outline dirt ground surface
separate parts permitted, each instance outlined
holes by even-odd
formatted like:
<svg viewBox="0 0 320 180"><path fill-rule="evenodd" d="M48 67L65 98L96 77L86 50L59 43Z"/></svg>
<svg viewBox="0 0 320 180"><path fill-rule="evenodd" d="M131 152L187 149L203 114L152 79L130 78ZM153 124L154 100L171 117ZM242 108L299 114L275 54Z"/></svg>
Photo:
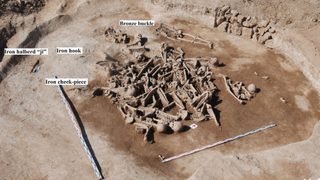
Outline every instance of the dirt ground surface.
<svg viewBox="0 0 320 180"><path fill-rule="evenodd" d="M209 26L207 20L198 20L199 16L195 11L176 11L170 1L110 1L106 2L92 1L50 1L37 13L26 15L16 15L22 18L13 35L7 40L6 47L26 47L49 48L49 56L4 56L1 63L0 102L0 179L97 179L95 174L64 106L56 86L45 85L45 79L55 75L61 78L89 78L89 86L63 86L70 100L83 132L88 140L98 164L105 179L299 179L320 178L319 147L320 92L290 58L279 50L268 48L249 39L218 31ZM194 120L181 121L186 126L182 133L154 134L154 143L143 141L143 135L135 133L133 125L125 124L117 107L105 96L90 97L94 87L105 86L107 73L103 67L96 65L97 60L123 61L117 56L125 45L110 43L94 35L94 30L105 26L118 28L129 35L132 43L134 33L141 33L147 40L145 46L151 50L145 56L152 57L160 54L160 42L166 42L173 48L181 47L186 53L185 57L216 57L224 65L212 71L219 91L214 101L214 110L222 126L217 127L212 120L197 123L198 128L194 129L187 128ZM257 15L262 7L269 7L270 2L275 9L264 9L259 16L272 19L278 22L278 27L285 27L300 34L318 49L320 42L317 36L319 32L319 3L315 1L298 8L305 1L288 1L278 4L274 1L246 1L234 3L231 0L224 2L246 15L250 14ZM214 48L210 49L206 46L175 42L155 34L154 29L161 23L167 23L185 32L210 40L214 43ZM240 81L247 85L254 83L260 90L252 100L243 105L238 103L225 89L224 82L219 73L228 75L233 82ZM276 127L185 157L163 164L157 155L169 157L229 138L273 123L277 123ZM154 20L157 24L153 27L118 27L119 20L136 19ZM83 47L84 55L56 55L56 47ZM186 1L187 8L196 8L203 6L214 8L223 4L219 0L211 3ZM29 73L37 59L41 67L38 73ZM301 19L299 14L305 14L311 21ZM3 13L8 21L13 20L9 13ZM317 49L312 49L314 56L319 58ZM316 59L309 59L318 68ZM288 103L280 102L282 96ZM297 11L288 15L292 8ZM277 8L281 9L283 14L277 12ZM107 54L106 60L101 54ZM270 76L263 80L262 76Z"/></svg>

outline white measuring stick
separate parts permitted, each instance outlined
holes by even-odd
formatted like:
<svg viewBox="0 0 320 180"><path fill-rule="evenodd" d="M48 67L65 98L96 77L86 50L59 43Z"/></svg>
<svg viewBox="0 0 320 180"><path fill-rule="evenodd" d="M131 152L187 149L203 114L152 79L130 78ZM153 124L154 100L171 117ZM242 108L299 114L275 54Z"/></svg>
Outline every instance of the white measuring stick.
<svg viewBox="0 0 320 180"><path fill-rule="evenodd" d="M82 135L81 131L78 126L73 115L73 113L70 108L65 98L61 88L60 85L57 85L58 89L64 103L70 117L73 123L79 137L86 152L92 165L94 170L96 174L99 179L102 179L102 176L94 160L86 143ZM52 76L56 79L58 78L56 76Z"/></svg>
<svg viewBox="0 0 320 180"><path fill-rule="evenodd" d="M248 132L244 134L239 135L225 140L217 142L213 144L208 145L194 150L169 158L165 159L162 160L162 163L165 163L172 160L177 159L181 157L183 157L197 152L210 148L218 145L223 144L230 141L246 136L263 130L276 126L276 124L273 124L259 129L257 129L253 131Z"/></svg>

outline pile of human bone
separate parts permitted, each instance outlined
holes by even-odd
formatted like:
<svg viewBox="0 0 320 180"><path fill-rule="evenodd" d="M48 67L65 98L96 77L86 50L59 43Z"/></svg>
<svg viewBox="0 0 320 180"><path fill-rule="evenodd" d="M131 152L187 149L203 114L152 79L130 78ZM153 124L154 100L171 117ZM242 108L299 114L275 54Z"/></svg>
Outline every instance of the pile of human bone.
<svg viewBox="0 0 320 180"><path fill-rule="evenodd" d="M145 139L146 141L152 127L163 134L169 131L178 132L183 131L183 125L180 120L192 119L196 122L205 121L210 119L214 121L217 126L221 126L214 112L213 106L218 98L214 98L218 89L214 83L213 70L219 67L219 63L217 58L212 57L200 58L202 57L190 58L185 58L185 52L179 47L175 49L164 42L160 44L158 55L151 57L145 57L141 41L142 37L141 34L136 34L134 42L125 46L127 51L123 51L119 56L125 59L123 63L108 61L101 61L97 63L106 67L108 83L106 87L96 87L92 93L93 97L104 92L105 96L111 99L113 103L117 103L120 111L126 123L130 124L134 124L136 132L145 133ZM226 76L220 75L225 80L225 84L228 92L241 103L245 100L250 100L252 97L251 93L255 92L257 88L253 85L249 85L248 89L240 82L232 83ZM121 41L112 41L118 43ZM113 37L118 38L118 36Z"/></svg>

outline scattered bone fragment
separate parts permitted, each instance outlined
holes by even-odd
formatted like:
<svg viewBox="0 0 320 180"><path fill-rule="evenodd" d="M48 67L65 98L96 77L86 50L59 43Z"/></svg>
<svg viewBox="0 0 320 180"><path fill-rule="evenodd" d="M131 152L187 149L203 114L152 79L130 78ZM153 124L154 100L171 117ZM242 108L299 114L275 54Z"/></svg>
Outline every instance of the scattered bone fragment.
<svg viewBox="0 0 320 180"><path fill-rule="evenodd" d="M136 131L139 133L143 133L144 130L145 132L144 141L147 141L148 139L149 134L150 136L150 128L152 128L152 126L149 126L145 124L141 123L134 123L136 126Z"/></svg>
<svg viewBox="0 0 320 180"><path fill-rule="evenodd" d="M160 64L156 66L152 68L152 69L149 73L148 71L149 76L155 77L157 73L161 68L161 65Z"/></svg>
<svg viewBox="0 0 320 180"><path fill-rule="evenodd" d="M126 118L127 115L124 110L121 106L116 107L119 109L124 119L125 118Z"/></svg>
<svg viewBox="0 0 320 180"><path fill-rule="evenodd" d="M210 69L214 69L218 67L219 67L220 64L219 63L218 58L210 58L209 63L208 61L208 65Z"/></svg>
<svg viewBox="0 0 320 180"><path fill-rule="evenodd" d="M258 76L260 75L256 72L253 73Z"/></svg>
<svg viewBox="0 0 320 180"><path fill-rule="evenodd" d="M247 100L251 100L252 96L253 97L249 91L248 91L244 85L242 86L242 90L244 93L244 97L241 99Z"/></svg>
<svg viewBox="0 0 320 180"><path fill-rule="evenodd" d="M115 93L112 91L108 89L106 89L104 93L105 93L105 96L110 98L114 97Z"/></svg>
<svg viewBox="0 0 320 180"><path fill-rule="evenodd" d="M188 110L184 110L180 109L178 113L178 114L181 118L182 120L186 120L187 119L189 115L189 111Z"/></svg>
<svg viewBox="0 0 320 180"><path fill-rule="evenodd" d="M199 122L207 120L207 117L201 112L197 112L193 114L192 113L191 119L195 121L195 122Z"/></svg>
<svg viewBox="0 0 320 180"><path fill-rule="evenodd" d="M207 112L208 112L210 116L214 121L217 126L221 126L220 125L213 110L211 105L210 104L206 104Z"/></svg>
<svg viewBox="0 0 320 180"><path fill-rule="evenodd" d="M268 78L269 80L269 76L262 76L262 78L267 80Z"/></svg>
<svg viewBox="0 0 320 180"><path fill-rule="evenodd" d="M156 113L155 113L158 118L162 119L166 119L170 121L176 121L180 118L178 116L172 115L167 113L160 110L157 110Z"/></svg>
<svg viewBox="0 0 320 180"><path fill-rule="evenodd" d="M198 75L203 76L207 70L205 66L202 66L198 69L197 74Z"/></svg>
<svg viewBox="0 0 320 180"><path fill-rule="evenodd" d="M172 97L177 106L178 106L182 109L185 109L185 107L182 101L177 95L175 91L171 92L170 94Z"/></svg>
<svg viewBox="0 0 320 180"><path fill-rule="evenodd" d="M197 111L201 111L201 107L202 107L208 102L211 97L211 94L207 91L203 93L199 96L195 98L194 97L194 101L191 104L194 110Z"/></svg>
<svg viewBox="0 0 320 180"><path fill-rule="evenodd" d="M135 131L140 134L143 134L145 130L146 128L147 130L147 126L142 126L135 124Z"/></svg>
<svg viewBox="0 0 320 180"><path fill-rule="evenodd" d="M160 49L161 47L161 56L163 60L163 63L167 63L167 58L168 48L168 44L164 42L162 42L161 45Z"/></svg>
<svg viewBox="0 0 320 180"><path fill-rule="evenodd" d="M121 32L121 30L117 30L112 28L113 27L109 27L109 28L105 30L105 35L107 40L115 43L121 43L122 41L124 44L127 38L127 35L126 34Z"/></svg>
<svg viewBox="0 0 320 180"><path fill-rule="evenodd" d="M151 103L152 97L156 92L157 94L157 91L158 87L156 87L151 90L150 91L146 96L145 98L141 99L142 106L146 106L146 105Z"/></svg>
<svg viewBox="0 0 320 180"><path fill-rule="evenodd" d="M162 160L166 159L165 158L165 157L161 155L157 156Z"/></svg>
<svg viewBox="0 0 320 180"><path fill-rule="evenodd" d="M183 58L184 58L185 52L181 49L183 48L179 47L177 49L180 57Z"/></svg>
<svg viewBox="0 0 320 180"><path fill-rule="evenodd" d="M149 67L153 64L153 59L151 59L147 62L148 63L144 65L142 70L141 70L137 76L136 80L137 79L138 80L142 77L143 73L145 73Z"/></svg>
<svg viewBox="0 0 320 180"><path fill-rule="evenodd" d="M158 90L157 91L162 103L164 106L168 106L169 104L169 102L165 94L162 89L163 88L158 88Z"/></svg>
<svg viewBox="0 0 320 180"><path fill-rule="evenodd" d="M283 103L287 103L287 102L282 96L280 99Z"/></svg>
<svg viewBox="0 0 320 180"><path fill-rule="evenodd" d="M127 96L135 96L137 92L137 90L133 85L129 85L128 87L127 94L126 92Z"/></svg>
<svg viewBox="0 0 320 180"><path fill-rule="evenodd" d="M138 45L139 46L143 45L142 44L142 35L139 33L138 33L134 35L134 42L132 44L128 44L127 47L136 46Z"/></svg>
<svg viewBox="0 0 320 180"><path fill-rule="evenodd" d="M131 116L127 116L125 120L125 123L130 124L134 123L134 118Z"/></svg>
<svg viewBox="0 0 320 180"><path fill-rule="evenodd" d="M171 103L164 107L163 107L162 111L165 112L169 111L177 104L175 102L171 102Z"/></svg>

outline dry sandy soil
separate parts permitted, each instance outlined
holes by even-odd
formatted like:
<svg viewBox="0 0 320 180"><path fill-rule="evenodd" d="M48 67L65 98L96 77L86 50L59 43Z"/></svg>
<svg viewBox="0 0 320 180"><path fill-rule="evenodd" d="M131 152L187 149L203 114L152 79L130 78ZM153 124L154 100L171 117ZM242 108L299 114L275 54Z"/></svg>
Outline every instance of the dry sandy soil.
<svg viewBox="0 0 320 180"><path fill-rule="evenodd" d="M51 78L53 74L61 78L89 78L89 86L63 86L78 118L81 129L90 143L98 164L105 179L310 179L320 178L320 139L320 85L319 40L320 3L316 1L261 1L249 0L236 2L229 0L222 2L218 0L210 2L186 0L180 3L168 1L109 1L59 0L46 2L37 12L25 13L8 11L2 15L1 25L7 29L6 37L0 36L1 50L5 47L28 47L49 48L49 56L1 56L0 97L0 179L97 179L95 174L69 118L56 86L45 86L45 78ZM131 37L139 31L147 40L145 46L151 50L145 55L152 57L159 54L159 44L166 41L173 48L181 47L186 53L186 57L217 57L224 66L214 70L215 82L219 90L213 106L222 127L217 127L212 120L198 123L198 129L186 129L181 133L166 134L154 133L155 144L143 141L143 135L135 133L133 126L125 124L116 106L107 97L101 96L91 98L91 92L95 86L105 86L107 75L103 67L97 65L96 61L107 60L121 60L117 56L125 44L113 44L94 36L94 29L112 26L120 29ZM265 46L246 38L218 31L213 28L211 11L225 3L247 16L254 16L276 22L277 35ZM193 34L212 41L214 45L213 50L205 46L178 43L156 35L153 30L161 23L171 24L186 33ZM239 104L226 90L219 73L226 74L232 81L240 81L247 85L253 83L261 90L253 99L244 105ZM159 154L169 157L241 134L276 122L276 127L164 164L158 159ZM119 20L135 19L155 20L155 27L118 27ZM56 55L56 47L83 47L84 55ZM38 73L29 73L33 65L39 59L41 68ZM184 125L193 124L192 120L182 121ZM280 97L286 99L287 103L280 102ZM201 13L207 7L209 14ZM261 76L269 76L268 81ZM258 71L258 77L253 73ZM100 54L107 54L106 58Z"/></svg>

